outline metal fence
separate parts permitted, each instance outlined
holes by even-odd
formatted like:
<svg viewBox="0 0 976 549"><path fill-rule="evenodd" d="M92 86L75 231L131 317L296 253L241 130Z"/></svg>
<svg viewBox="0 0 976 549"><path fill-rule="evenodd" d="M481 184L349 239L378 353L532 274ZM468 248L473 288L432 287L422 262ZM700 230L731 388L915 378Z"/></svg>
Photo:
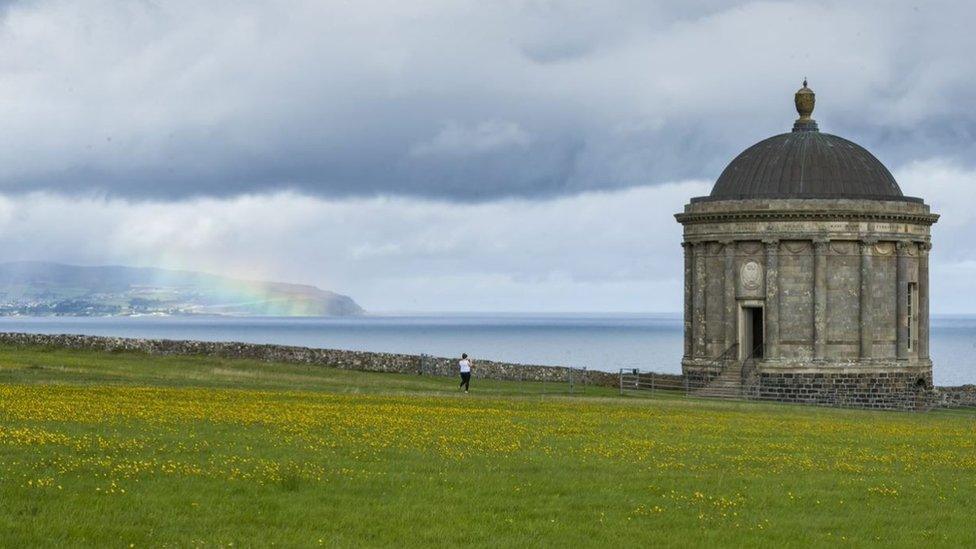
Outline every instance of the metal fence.
<svg viewBox="0 0 976 549"><path fill-rule="evenodd" d="M663 374L651 371L629 368L620 368L619 373L619 389L621 396L628 391L648 391L652 394L656 391L687 392L689 388L686 380L672 374Z"/></svg>
<svg viewBox="0 0 976 549"><path fill-rule="evenodd" d="M887 396L861 396L825 393L784 397L780 388L764 386L761 378L749 376L750 371L744 369L741 380L729 381L725 385L721 374L709 379L690 380L683 376L630 368L620 368L619 373L619 394L643 394L648 396L661 393L692 398L699 398L771 402L843 408L897 410L923 412L940 410L976 414L976 387L931 388L927 390Z"/></svg>

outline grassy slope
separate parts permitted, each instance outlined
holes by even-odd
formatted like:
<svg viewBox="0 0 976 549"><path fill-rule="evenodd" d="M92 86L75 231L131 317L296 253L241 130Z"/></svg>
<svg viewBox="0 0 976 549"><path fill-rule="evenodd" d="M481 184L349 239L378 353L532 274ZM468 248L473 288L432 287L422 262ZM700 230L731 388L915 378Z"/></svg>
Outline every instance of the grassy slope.
<svg viewBox="0 0 976 549"><path fill-rule="evenodd" d="M5 546L78 544L120 546L212 544L305 546L312 545L676 545L976 545L976 417L957 413L903 414L662 398L619 398L610 390L588 389L584 396L537 395L540 386L475 380L473 395L458 395L454 380L205 358L165 357L37 349L0 349L0 539Z"/></svg>

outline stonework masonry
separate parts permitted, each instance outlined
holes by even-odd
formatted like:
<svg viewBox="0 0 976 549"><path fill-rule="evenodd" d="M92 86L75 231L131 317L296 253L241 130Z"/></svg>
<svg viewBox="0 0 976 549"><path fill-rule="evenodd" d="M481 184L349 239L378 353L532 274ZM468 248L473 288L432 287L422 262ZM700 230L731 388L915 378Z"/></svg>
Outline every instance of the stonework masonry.
<svg viewBox="0 0 976 549"><path fill-rule="evenodd" d="M938 403L938 398L930 385L919 385L919 377L915 372L874 372L816 373L763 372L747 387L747 395L753 399L843 407L904 410L925 410Z"/></svg>
<svg viewBox="0 0 976 549"><path fill-rule="evenodd" d="M888 408L916 401L921 387L933 397L928 325L928 271L929 229L938 217L919 200L784 199L692 200L676 218L684 225L686 320L686 352L681 365L690 382L705 384L750 359L750 378L743 379L744 389L761 398L809 403ZM760 323L746 315L761 315Z"/></svg>

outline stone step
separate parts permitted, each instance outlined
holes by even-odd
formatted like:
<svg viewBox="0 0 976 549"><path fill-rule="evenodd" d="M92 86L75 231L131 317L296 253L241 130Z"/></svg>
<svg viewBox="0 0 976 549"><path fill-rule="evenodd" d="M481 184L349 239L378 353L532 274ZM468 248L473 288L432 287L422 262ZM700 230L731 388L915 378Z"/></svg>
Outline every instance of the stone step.
<svg viewBox="0 0 976 549"><path fill-rule="evenodd" d="M742 394L742 383L741 379L742 371L742 365L738 364L723 371L705 387L698 390L693 393L696 396L712 398L719 398L734 399L741 398Z"/></svg>

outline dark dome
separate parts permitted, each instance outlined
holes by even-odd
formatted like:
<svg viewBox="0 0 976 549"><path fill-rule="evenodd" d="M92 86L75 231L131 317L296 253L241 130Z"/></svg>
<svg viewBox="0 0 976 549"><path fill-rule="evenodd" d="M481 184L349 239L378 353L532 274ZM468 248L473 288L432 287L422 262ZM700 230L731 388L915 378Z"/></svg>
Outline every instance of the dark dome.
<svg viewBox="0 0 976 549"><path fill-rule="evenodd" d="M776 135L751 146L735 158L720 175L708 198L712 200L762 198L840 198L906 200L891 173L880 161L864 148L848 140L812 129Z"/></svg>
<svg viewBox="0 0 976 549"><path fill-rule="evenodd" d="M811 117L815 104L815 94L804 79L802 88L795 93L794 101L799 117L794 124L792 132L774 136L753 145L736 157L720 175L709 196L692 200L713 200L767 198L877 199L922 202L917 198L905 197L888 169L866 149L841 137L819 132L818 124Z"/></svg>

